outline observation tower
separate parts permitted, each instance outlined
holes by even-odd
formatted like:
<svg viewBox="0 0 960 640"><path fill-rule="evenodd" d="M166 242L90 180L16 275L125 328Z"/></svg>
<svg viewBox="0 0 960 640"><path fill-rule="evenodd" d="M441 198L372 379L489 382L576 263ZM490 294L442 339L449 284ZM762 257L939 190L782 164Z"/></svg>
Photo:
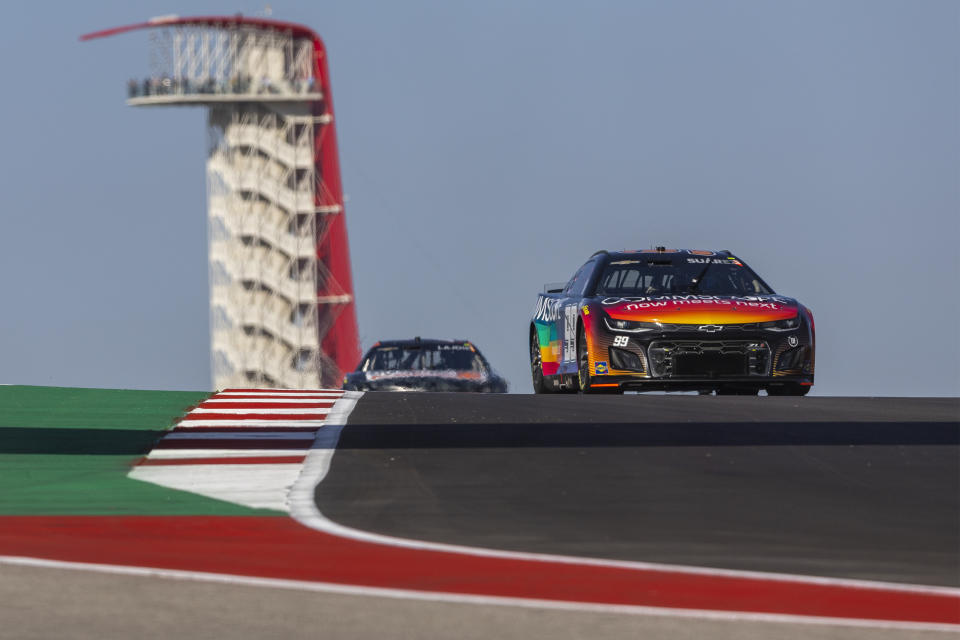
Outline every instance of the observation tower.
<svg viewBox="0 0 960 640"><path fill-rule="evenodd" d="M314 32L300 25L260 18L167 16L81 36L85 41L143 29L150 30L149 72L127 84L129 106L202 106L207 108L209 141L207 169L211 353L213 388L242 387L339 388L345 371L353 370L360 356L329 73L324 44Z"/></svg>

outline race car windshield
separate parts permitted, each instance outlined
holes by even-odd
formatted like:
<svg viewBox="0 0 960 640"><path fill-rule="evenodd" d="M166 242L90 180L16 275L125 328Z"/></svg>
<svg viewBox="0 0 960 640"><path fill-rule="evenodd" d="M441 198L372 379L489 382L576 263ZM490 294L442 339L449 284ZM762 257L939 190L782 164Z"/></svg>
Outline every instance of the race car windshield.
<svg viewBox="0 0 960 640"><path fill-rule="evenodd" d="M605 268L596 288L595 295L624 297L697 293L711 295L732 296L772 294L755 273L738 261L722 259L704 259L693 262L657 259L653 260L626 260L610 262Z"/></svg>
<svg viewBox="0 0 960 640"><path fill-rule="evenodd" d="M387 346L376 348L368 358L363 368L364 371L397 370L449 370L485 372L483 361L473 349L463 345L454 345L442 344L417 347Z"/></svg>

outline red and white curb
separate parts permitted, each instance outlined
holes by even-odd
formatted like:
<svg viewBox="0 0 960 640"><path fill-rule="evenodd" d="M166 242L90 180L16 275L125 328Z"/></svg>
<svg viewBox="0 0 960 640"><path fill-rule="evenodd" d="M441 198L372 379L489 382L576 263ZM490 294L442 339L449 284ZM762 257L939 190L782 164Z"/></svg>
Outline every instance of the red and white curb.
<svg viewBox="0 0 960 640"><path fill-rule="evenodd" d="M255 508L288 511L287 498L290 489L299 476L306 456L336 403L345 398L355 401L350 392L322 390L227 389L212 396L188 413L129 474L130 478Z"/></svg>

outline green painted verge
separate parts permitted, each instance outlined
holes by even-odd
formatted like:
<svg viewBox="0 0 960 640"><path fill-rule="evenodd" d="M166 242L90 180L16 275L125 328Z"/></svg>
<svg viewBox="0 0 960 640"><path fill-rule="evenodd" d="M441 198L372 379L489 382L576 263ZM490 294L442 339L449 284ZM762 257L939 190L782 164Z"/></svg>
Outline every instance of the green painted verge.
<svg viewBox="0 0 960 640"><path fill-rule="evenodd" d="M0 386L0 426L17 427L115 429L142 429L165 430L174 424L178 417L210 395L206 392L176 392L21 386Z"/></svg>
<svg viewBox="0 0 960 640"><path fill-rule="evenodd" d="M0 386L0 515L286 515L276 511L252 509L127 478L130 469L183 414L211 394L203 392L140 391L18 386Z"/></svg>

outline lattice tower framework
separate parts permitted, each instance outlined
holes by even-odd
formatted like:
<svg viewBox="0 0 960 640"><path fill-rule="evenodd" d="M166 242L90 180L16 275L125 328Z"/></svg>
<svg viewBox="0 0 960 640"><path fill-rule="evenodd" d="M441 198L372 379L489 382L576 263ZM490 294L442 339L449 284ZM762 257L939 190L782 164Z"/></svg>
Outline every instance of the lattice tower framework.
<svg viewBox="0 0 960 640"><path fill-rule="evenodd" d="M128 83L128 104L135 106L196 105L207 107L209 140L207 166L210 281L211 368L214 388L254 386L296 388L336 387L360 357L328 67L324 45L316 34L300 25L256 18L230 17L181 18L172 16L89 34L81 39L92 39L144 28L150 28L149 75Z"/></svg>

